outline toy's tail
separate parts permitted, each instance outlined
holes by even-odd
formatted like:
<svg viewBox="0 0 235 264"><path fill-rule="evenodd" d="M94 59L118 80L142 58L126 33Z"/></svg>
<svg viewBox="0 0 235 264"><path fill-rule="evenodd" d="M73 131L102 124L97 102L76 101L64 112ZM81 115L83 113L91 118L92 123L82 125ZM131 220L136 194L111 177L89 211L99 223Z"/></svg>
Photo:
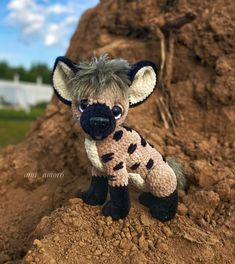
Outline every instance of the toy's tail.
<svg viewBox="0 0 235 264"><path fill-rule="evenodd" d="M177 159L178 158L172 157L166 157L166 160L169 166L172 168L176 175L177 179L177 189L180 190L185 190L187 187L187 181L185 176L183 172L183 168L181 164Z"/></svg>

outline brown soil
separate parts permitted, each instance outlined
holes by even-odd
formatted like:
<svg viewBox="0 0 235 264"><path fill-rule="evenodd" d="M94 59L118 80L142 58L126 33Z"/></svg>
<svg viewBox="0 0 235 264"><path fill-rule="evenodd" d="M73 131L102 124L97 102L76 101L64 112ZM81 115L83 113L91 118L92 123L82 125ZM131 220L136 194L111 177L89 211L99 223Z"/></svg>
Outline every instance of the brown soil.
<svg viewBox="0 0 235 264"><path fill-rule="evenodd" d="M160 58L160 45L159 38L150 27L154 22L161 26L167 21L183 16L186 12L194 12L196 19L174 32L174 41L173 74L169 88L173 104L171 109L176 123L175 130L164 128L156 102L161 94L161 88L144 104L130 111L128 122L160 150L163 155L176 156L184 166L189 185L188 191L180 191L180 203L177 217L169 223L163 224L151 218L147 210L137 203L137 190L132 190L132 209L129 217L123 221L113 222L100 214L100 208L86 205L76 198L77 192L86 188L89 182L89 168L87 159L84 153L82 132L73 122L69 109L54 98L48 106L44 114L34 125L24 141L16 146L9 146L2 150L0 158L0 263L43 263L218 263L234 263L235 255L235 212L234 208L235 196L235 46L235 5L233 0L197 1L191 0L153 1L103 0L96 8L89 10L83 15L78 28L73 37L67 55L75 62L84 57L105 52L114 57L121 56L133 62L142 59L150 59L159 64ZM57 172L63 173L56 178L43 178L45 172ZM28 172L37 173L29 176Z"/></svg>

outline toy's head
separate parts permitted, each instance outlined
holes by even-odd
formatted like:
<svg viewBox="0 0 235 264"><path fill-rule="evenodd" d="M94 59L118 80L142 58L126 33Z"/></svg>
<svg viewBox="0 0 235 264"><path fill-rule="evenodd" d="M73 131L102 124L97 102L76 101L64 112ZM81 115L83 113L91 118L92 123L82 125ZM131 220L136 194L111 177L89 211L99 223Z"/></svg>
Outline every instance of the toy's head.
<svg viewBox="0 0 235 264"><path fill-rule="evenodd" d="M98 58L94 58L89 62L82 62L75 64L65 57L57 57L53 72L53 86L56 94L62 102L72 107L73 116L80 124L85 133L96 140L104 139L114 131L114 129L123 123L128 112L129 108L141 103L153 92L157 81L157 70L155 64L149 61L141 61L133 65L129 65L128 61L121 59L109 59L107 55L103 55Z"/></svg>

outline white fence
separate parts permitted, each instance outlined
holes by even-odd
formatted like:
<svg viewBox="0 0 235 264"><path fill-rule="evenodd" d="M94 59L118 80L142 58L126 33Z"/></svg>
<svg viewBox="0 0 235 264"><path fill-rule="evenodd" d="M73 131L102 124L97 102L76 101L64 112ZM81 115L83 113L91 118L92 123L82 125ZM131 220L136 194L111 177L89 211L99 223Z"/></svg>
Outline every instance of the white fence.
<svg viewBox="0 0 235 264"><path fill-rule="evenodd" d="M14 106L20 107L26 110L30 108L30 106L40 102L48 102L50 101L53 94L53 90L51 85L47 85L39 83L19 82L21 81L16 80L14 81L0 80L0 101L4 101Z"/></svg>

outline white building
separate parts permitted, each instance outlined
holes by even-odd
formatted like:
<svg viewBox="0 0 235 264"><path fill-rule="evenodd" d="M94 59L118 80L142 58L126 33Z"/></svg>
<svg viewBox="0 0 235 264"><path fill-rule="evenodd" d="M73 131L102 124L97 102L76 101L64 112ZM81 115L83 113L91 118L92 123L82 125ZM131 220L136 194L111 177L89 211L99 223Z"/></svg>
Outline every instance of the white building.
<svg viewBox="0 0 235 264"><path fill-rule="evenodd" d="M50 101L53 94L53 89L51 85L42 84L41 78L39 77L36 83L23 82L19 81L19 77L16 75L13 81L4 80L0 80L0 107L3 107L3 103L1 106L1 101L7 102L8 103L15 107L19 107L24 109L26 110L30 109L30 106L34 105L40 102L48 102Z"/></svg>

